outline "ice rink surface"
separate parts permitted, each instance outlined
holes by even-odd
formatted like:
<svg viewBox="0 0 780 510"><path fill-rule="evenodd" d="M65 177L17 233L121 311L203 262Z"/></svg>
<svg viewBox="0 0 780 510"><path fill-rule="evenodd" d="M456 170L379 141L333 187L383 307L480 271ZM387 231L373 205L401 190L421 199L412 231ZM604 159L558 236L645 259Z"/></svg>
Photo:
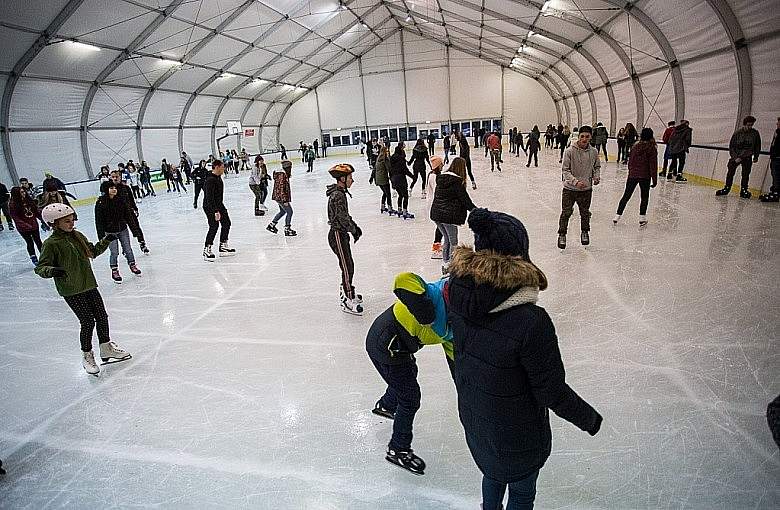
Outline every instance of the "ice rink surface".
<svg viewBox="0 0 780 510"><path fill-rule="evenodd" d="M455 391L440 347L427 347L418 356L423 403L415 421L414 449L429 464L424 477L417 477L383 460L392 423L369 412L385 388L364 351L365 335L374 317L393 302L392 284L395 273L411 270L431 279L439 278L439 261L429 260L434 229L417 186L409 204L417 219L408 221L379 215L379 189L368 184L368 169L362 157L319 159L310 175L296 156L292 187L296 239L267 233L268 217L254 218L247 174L226 177L226 202L234 225L230 238L239 255L208 264L200 257L207 224L203 212L192 208L192 197L162 193L141 203L141 221L152 256L137 255L144 276L135 279L119 259L125 282L116 286L110 279L107 252L92 263L110 316L112 338L135 355L131 361L104 367L99 379L87 376L79 363L78 322L49 281L33 274L20 235L0 232L0 289L4 310L0 320L0 454L9 473L0 483L0 508L120 508L479 509L480 475L467 449L457 414ZM611 221L628 172L610 161L594 194L591 245L586 251L579 243L577 211L570 221L569 246L563 253L555 247L561 184L557 154L542 152L541 167L529 169L509 156L503 172L491 174L480 149L472 150L479 189L471 193L475 204L517 215L529 229L532 259L545 271L551 284L539 300L555 321L569 384L605 416L601 432L593 438L553 415L553 453L538 479L537 509L683 509L780 508L780 456L766 425L765 407L780 391L780 206L736 197L715 198L713 188L662 182L651 192L648 227L638 227L639 190L616 228ZM349 208L365 235L354 247L357 287L367 303L364 317L345 316L338 307L338 261L328 247L325 185L333 182L324 170L338 160L349 160L359 168ZM81 207L77 229L95 239L92 207ZM461 242L472 242L469 230L461 228Z"/></svg>

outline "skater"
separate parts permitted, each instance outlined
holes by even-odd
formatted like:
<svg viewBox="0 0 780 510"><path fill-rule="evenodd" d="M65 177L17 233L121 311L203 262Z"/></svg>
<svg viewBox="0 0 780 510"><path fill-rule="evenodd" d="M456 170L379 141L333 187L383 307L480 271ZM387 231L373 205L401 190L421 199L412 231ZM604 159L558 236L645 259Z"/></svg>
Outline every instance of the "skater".
<svg viewBox="0 0 780 510"><path fill-rule="evenodd" d="M315 152L311 146L308 146L305 151L305 159L308 165L307 173L313 172L313 168L314 162L316 157Z"/></svg>
<svg viewBox="0 0 780 510"><path fill-rule="evenodd" d="M362 231L349 214L347 196L354 181L352 175L354 171L353 166L345 163L335 165L329 169L329 173L337 182L328 186L326 192L328 199L327 211L330 228L328 235L328 242L331 249L338 258L342 276L340 287L340 305L343 312L355 315L362 315L363 309L361 296L355 293L355 289L352 283L354 275L354 263L350 246L349 234L352 234L356 244L362 235Z"/></svg>
<svg viewBox="0 0 780 510"><path fill-rule="evenodd" d="M608 163L607 146L608 138L609 136L607 128L600 122L598 122L593 133L592 144L600 153L603 149L604 157L604 161ZM564 135L568 129L568 126L564 126ZM561 159L563 154L564 148L561 146Z"/></svg>
<svg viewBox="0 0 780 510"><path fill-rule="evenodd" d="M221 176L225 173L225 164L220 160L215 160L212 164L212 170L206 177L203 187L204 196L202 208L207 218L209 228L206 236L203 253L204 260L213 262L216 257L212 250L213 243L218 229L220 229L220 240L218 252L220 257L235 255L236 249L230 248L228 243L231 224L228 212L223 202L224 194L224 184Z"/></svg>
<svg viewBox="0 0 780 510"><path fill-rule="evenodd" d="M749 190L749 178L753 163L757 162L761 151L761 141L759 132L753 127L757 119L752 116L748 116L743 119L743 126L734 132L729 143L729 154L730 158L727 164L727 172L724 188L716 192L716 196L724 196L729 194L737 167L741 166L741 184L740 197L749 199L753 195Z"/></svg>
<svg viewBox="0 0 780 510"><path fill-rule="evenodd" d="M528 160L526 166L526 167L530 167L531 161L533 157L534 167L538 167L538 153L541 148L540 136L540 132L539 127L535 125L529 133L527 139Z"/></svg>
<svg viewBox="0 0 780 510"><path fill-rule="evenodd" d="M562 166L562 178L563 182L562 199L562 212L559 219L558 240L557 244L559 249L565 249L568 223L573 211L574 203L578 205L581 223L581 245L589 245L590 216L591 218L590 208L592 197L592 187L600 183L600 162L599 155L595 148L590 146L592 131L591 126L581 126L579 132L578 140L565 151Z"/></svg>
<svg viewBox="0 0 780 510"><path fill-rule="evenodd" d="M446 164L449 160L449 155L451 147L451 140L449 135L445 134L444 133L443 140L444 160L442 161Z"/></svg>
<svg viewBox="0 0 780 510"><path fill-rule="evenodd" d="M684 183L688 180L683 176L683 170L685 166L686 156L692 142L692 131L687 120L683 119L675 128L669 138L668 148L671 163L666 177L668 182L674 178L676 183Z"/></svg>
<svg viewBox="0 0 780 510"><path fill-rule="evenodd" d="M465 160L467 169L467 172L472 184L472 189L476 191L477 187L472 171L472 164L470 154L470 148L467 139L463 134L459 134L458 142L459 146L459 156Z"/></svg>
<svg viewBox="0 0 780 510"><path fill-rule="evenodd" d="M501 168L500 165L502 161L501 156L502 148L500 139L495 132L491 132L487 137L485 141L485 146L490 152L491 168L491 172L495 171L494 170L494 165L496 166L499 172L501 172Z"/></svg>
<svg viewBox="0 0 780 510"><path fill-rule="evenodd" d="M249 181L249 186L255 197L254 206L254 212L255 216L263 216L268 209L264 204L267 194L267 185L269 177L267 171L267 167L262 156L256 155L254 166L251 170Z"/></svg>
<svg viewBox="0 0 780 510"><path fill-rule="evenodd" d="M465 224L467 213L476 207L470 198L466 189L466 163L462 158L454 158L447 171L442 172L436 179L436 189L430 213L430 219L435 222L443 237L442 253L443 255L442 274L448 274L452 253L458 244L458 226Z"/></svg>
<svg viewBox="0 0 780 510"><path fill-rule="evenodd" d="M142 197L141 188L140 176L134 164L132 165L128 165L128 185L130 186L132 194L134 199L141 200Z"/></svg>
<svg viewBox="0 0 780 510"><path fill-rule="evenodd" d="M644 227L647 223L646 213L648 205L650 188L655 188L657 184L657 148L652 129L643 127L640 137L640 141L633 149L628 162L629 171L624 194L620 200L613 223L618 223L637 185L639 185L641 195L639 225Z"/></svg>
<svg viewBox="0 0 780 510"><path fill-rule="evenodd" d="M101 184L106 181L110 180L110 167L107 165L105 165L100 167L100 171L97 177L97 179Z"/></svg>
<svg viewBox="0 0 780 510"><path fill-rule="evenodd" d="M425 145L425 142L423 138L419 138L417 141L415 146L412 151L412 156L406 165L412 165L413 175L414 175L409 189L410 195L413 190L415 184L419 177L421 181L421 198L426 199L426 162L430 168L430 160L428 150Z"/></svg>
<svg viewBox="0 0 780 510"><path fill-rule="evenodd" d="M407 180L407 176L413 179L415 176L408 170L407 165L403 142L399 142L395 149L394 154L389 158L390 164L390 181L394 190L398 193L397 204L397 214L399 218L407 219L414 218L414 215L408 212L408 206L409 192Z"/></svg>
<svg viewBox="0 0 780 510"><path fill-rule="evenodd" d="M455 353L455 380L458 397L458 411L471 455L482 474L482 509L500 509L508 485L509 493L506 510L533 508L537 478L551 451L551 431L548 409L593 437L600 431L602 416L566 383L565 374L554 326L548 313L536 304L539 292L547 288L548 283L545 274L530 261L528 236L524 225L517 219L507 214L475 208L467 221L474 234L474 249L460 246L454 254L446 295ZM591 148L597 160L596 148Z"/></svg>
<svg viewBox="0 0 780 510"><path fill-rule="evenodd" d="M388 155L388 148L382 145L379 148L379 155L368 183L375 183L381 189L382 193L380 208L380 214L387 212L392 216L395 212L392 207L392 197L390 187L390 163Z"/></svg>
<svg viewBox="0 0 780 510"><path fill-rule="evenodd" d="M624 134L624 141L625 143L623 153L623 158L622 162L624 165L627 163L632 148L636 142L638 137L637 131L632 123L627 123L625 127Z"/></svg>
<svg viewBox="0 0 780 510"><path fill-rule="evenodd" d="M280 149L281 153L280 158L281 160L285 160L288 159L287 156L287 154L285 146L282 144L280 144Z"/></svg>
<svg viewBox="0 0 780 510"><path fill-rule="evenodd" d="M774 133L770 147L770 167L772 182L769 193L763 194L759 196L759 200L763 202L780 202L780 135L780 117L778 117L776 123L776 129Z"/></svg>
<svg viewBox="0 0 780 510"><path fill-rule="evenodd" d="M10 194L8 189L4 183L0 182L0 210L5 218L8 226L9 231L14 230L14 225L9 206L10 198ZM0 232L4 229L0 218Z"/></svg>
<svg viewBox="0 0 780 510"><path fill-rule="evenodd" d="M563 157L564 152L568 145L571 136L571 132L569 126L565 125L562 131L557 136L558 146L560 150L560 154L559 163L562 163ZM596 144L591 144L599 151L600 145Z"/></svg>
<svg viewBox="0 0 780 510"><path fill-rule="evenodd" d="M190 185L191 181L191 177L193 164L191 158L187 156L186 152L182 152L182 155L180 159L180 163L179 167L186 178L186 184Z"/></svg>
<svg viewBox="0 0 780 510"><path fill-rule="evenodd" d="M192 172L192 180L194 187L194 193L193 208L198 209L198 198L202 190L204 184L209 172L206 166L206 161L202 159Z"/></svg>
<svg viewBox="0 0 780 510"><path fill-rule="evenodd" d="M45 178L42 183L42 187L44 190L51 191L53 190L66 192L66 186L61 180L56 177L54 177L52 173L47 171L45 174Z"/></svg>
<svg viewBox="0 0 780 510"><path fill-rule="evenodd" d="M315 154L315 158L319 158L319 143L317 139L314 139L312 143L312 146L314 150Z"/></svg>
<svg viewBox="0 0 780 510"><path fill-rule="evenodd" d="M138 242L141 250L145 255L149 255L150 251L146 245L145 238L138 219L139 214L139 210L129 187L121 181L121 176L119 171L111 171L111 181L101 184L101 193L105 194L109 185L113 183L117 188L119 197L122 198L125 203L131 209L132 213L127 219L128 228Z"/></svg>
<svg viewBox="0 0 780 510"><path fill-rule="evenodd" d="M432 130L428 135L427 140L429 155L432 156L435 154L435 149L436 135L435 135Z"/></svg>
<svg viewBox="0 0 780 510"><path fill-rule="evenodd" d="M139 171L139 175L142 187L143 192L145 197L150 195L154 197L157 196L152 185L151 171L148 165L145 160L141 162ZM102 182L102 175L101 180Z"/></svg>
<svg viewBox="0 0 780 510"><path fill-rule="evenodd" d="M428 175L426 188L427 195L431 197L429 212L429 218L430 216L430 211L434 204L437 177L443 172L444 163L441 157L433 156L431 159L431 170ZM440 260L443 258L442 247L442 243L443 235L437 226L435 228L434 240L432 246L431 259Z"/></svg>
<svg viewBox="0 0 780 510"><path fill-rule="evenodd" d="M186 193L188 192L185 186L182 174L180 167L173 166L171 170L172 179L176 190L180 195L182 190Z"/></svg>
<svg viewBox="0 0 780 510"><path fill-rule="evenodd" d="M616 136L616 141L618 148L618 152L617 156L616 163L621 163L622 159L625 154L625 128L620 128Z"/></svg>
<svg viewBox="0 0 780 510"><path fill-rule="evenodd" d="M659 175L665 179L668 168L670 158L669 147L669 142L672 134L673 134L676 122L673 120L668 122L667 128L664 131L662 135L662 140L665 145L663 160L663 165L662 170Z"/></svg>
<svg viewBox="0 0 780 510"><path fill-rule="evenodd" d="M249 162L249 155L243 147L239 156L241 163L240 171L244 171L246 169L250 169Z"/></svg>
<svg viewBox="0 0 780 510"><path fill-rule="evenodd" d="M161 162L161 174L166 181L167 191L165 192L170 193L173 188L172 182L173 184L173 177L171 165L167 162L164 157Z"/></svg>
<svg viewBox="0 0 780 510"><path fill-rule="evenodd" d="M223 157L221 154L223 164L225 167L225 171L229 174L232 170L232 155L230 150L228 149Z"/></svg>
<svg viewBox="0 0 780 510"><path fill-rule="evenodd" d="M452 371L453 355L451 342L452 333L447 320L447 314L442 291L444 282L427 283L415 273L402 273L396 276L394 284L395 303L376 318L368 331L366 342L366 352L387 386L385 393L376 403L372 413L393 420L392 435L387 449L386 460L417 475L424 475L426 464L411 448L413 437L413 422L420 405L421 394L417 376L418 368L414 354L426 345L443 344L449 366Z"/></svg>
<svg viewBox="0 0 780 510"><path fill-rule="evenodd" d="M329 139L323 139L322 148L322 158L326 158L327 156L327 149L329 145Z"/></svg>
<svg viewBox="0 0 780 510"><path fill-rule="evenodd" d="M274 186L272 193L272 200L276 201L279 207L279 211L268 225L267 230L275 234L279 231L276 226L282 216L285 216L285 221L284 236L296 236L297 232L291 228L291 221L293 214L293 209L291 203L291 192L290 181L292 169L292 162L288 160L281 161L281 170L273 172Z"/></svg>
<svg viewBox="0 0 780 510"><path fill-rule="evenodd" d="M524 137L520 130L516 131L514 136L515 140L515 146L514 144L515 152L515 156L519 158L519 153L522 148L524 154L527 154L526 148L524 142Z"/></svg>
<svg viewBox="0 0 780 510"><path fill-rule="evenodd" d="M41 250L42 246L42 242L40 237L38 221L41 217L40 212L35 201L27 192L24 188L17 186L11 189L10 210L10 214L14 221L17 230L20 235L25 241L27 250L30 260L35 267L38 263L38 258L35 249Z"/></svg>
<svg viewBox="0 0 780 510"><path fill-rule="evenodd" d="M104 252L116 238L111 233L94 245L81 233L75 230L75 213L71 207L63 204L51 204L42 210L42 218L54 231L44 243L38 265L35 269L36 274L44 278L53 278L57 291L65 300L80 322L80 340L82 355L82 365L88 374L96 376L101 372L92 352L92 335L96 325L99 342L99 354L104 363L128 360L132 356L110 339L108 316L91 267L91 260Z"/></svg>
<svg viewBox="0 0 780 510"><path fill-rule="evenodd" d="M110 267L113 281L118 284L122 283L123 279L118 269L118 257L120 244L130 270L135 276L141 276L141 271L136 265L131 243L128 225L134 215L132 210L119 193L117 185L113 181L106 184L104 193L97 200L94 211L96 231L99 238L103 238L110 233L114 239L109 245L110 253Z"/></svg>

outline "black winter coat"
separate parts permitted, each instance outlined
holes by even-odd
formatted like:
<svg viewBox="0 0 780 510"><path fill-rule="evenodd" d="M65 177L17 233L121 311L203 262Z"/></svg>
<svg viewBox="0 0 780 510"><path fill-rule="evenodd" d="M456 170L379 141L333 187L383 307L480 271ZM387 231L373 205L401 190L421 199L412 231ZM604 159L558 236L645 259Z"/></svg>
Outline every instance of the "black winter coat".
<svg viewBox="0 0 780 510"><path fill-rule="evenodd" d="M205 213L213 214L218 211L223 212L225 208L223 201L224 185L222 177L211 172L209 172L206 177L203 186L203 191L204 195L202 207Z"/></svg>
<svg viewBox="0 0 780 510"><path fill-rule="evenodd" d="M459 225L464 225L467 216L467 212L472 210L475 206L470 198L461 178L454 173L444 172L436 176L436 188L430 212L430 219L435 222Z"/></svg>
<svg viewBox="0 0 780 510"><path fill-rule="evenodd" d="M117 233L121 232L128 227L128 223L134 215L133 211L129 207L127 203L118 194L112 199L105 195L101 196L97 201L95 205L95 221L97 236L100 240L104 237L106 233Z"/></svg>
<svg viewBox="0 0 780 510"><path fill-rule="evenodd" d="M426 160L429 166L430 162L429 156L428 149L423 146L421 147L415 147L412 152L412 156L407 164L412 166L414 170L420 172L424 172L426 168Z"/></svg>
<svg viewBox="0 0 780 510"><path fill-rule="evenodd" d="M592 435L599 431L601 416L568 386L553 324L545 310L535 304L539 289L546 289L546 277L536 266L521 259L486 251L474 252L471 248L458 247L450 266L451 277L447 293L449 317L454 333L455 372L459 415L472 456L482 473L489 478L508 483L517 481L543 466L551 452L551 433L548 409Z"/></svg>
<svg viewBox="0 0 780 510"><path fill-rule="evenodd" d="M399 153L394 153L389 157L390 165L389 176L394 188L405 187L407 184L406 177L415 178L407 168L405 155L403 152Z"/></svg>

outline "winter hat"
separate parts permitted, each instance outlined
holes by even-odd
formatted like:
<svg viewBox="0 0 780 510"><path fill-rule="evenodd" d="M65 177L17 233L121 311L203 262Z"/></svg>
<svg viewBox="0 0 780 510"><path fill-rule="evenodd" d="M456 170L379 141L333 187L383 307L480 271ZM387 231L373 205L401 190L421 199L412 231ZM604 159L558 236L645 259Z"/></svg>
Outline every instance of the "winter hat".
<svg viewBox="0 0 780 510"><path fill-rule="evenodd" d="M288 160L283 160L281 163L281 165L283 169L287 169L292 167L292 161Z"/></svg>
<svg viewBox="0 0 780 510"><path fill-rule="evenodd" d="M432 169L441 168L443 167L444 163L442 158L438 156L433 156L430 158L430 162Z"/></svg>
<svg viewBox="0 0 780 510"><path fill-rule="evenodd" d="M506 255L522 257L525 261L529 261L529 239L526 229L521 221L510 215L500 212L489 211L485 208L475 208L468 217L468 224L474 234L476 251L491 250Z"/></svg>

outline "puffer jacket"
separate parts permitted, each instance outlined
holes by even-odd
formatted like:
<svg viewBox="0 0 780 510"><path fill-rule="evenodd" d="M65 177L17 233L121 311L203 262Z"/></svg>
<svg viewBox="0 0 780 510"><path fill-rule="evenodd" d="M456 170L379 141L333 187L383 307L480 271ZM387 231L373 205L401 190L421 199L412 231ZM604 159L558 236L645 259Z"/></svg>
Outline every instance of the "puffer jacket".
<svg viewBox="0 0 780 510"><path fill-rule="evenodd" d="M654 184L657 182L658 153L656 144L652 141L641 141L634 146L630 154L628 165L629 171L628 178L651 179Z"/></svg>
<svg viewBox="0 0 780 510"><path fill-rule="evenodd" d="M10 212L16 228L19 233L26 233L35 232L39 229L38 221L41 217L40 211L35 201L29 195L25 195L21 200L14 199L10 200Z"/></svg>
<svg viewBox="0 0 780 510"><path fill-rule="evenodd" d="M414 178L413 174L407 169L405 153L403 152L398 153L394 152L389 159L390 164L389 175L394 188L402 188L407 186L406 177Z"/></svg>
<svg viewBox="0 0 780 510"><path fill-rule="evenodd" d="M543 466L551 452L551 432L548 409L593 436L598 432L603 418L568 386L553 324L547 312L536 304L539 291L547 287L546 277L535 265L520 258L484 251L475 252L470 248L458 247L450 265L451 278L445 293L453 334L458 411L472 456L484 476L506 483L518 481Z"/></svg>
<svg viewBox="0 0 780 510"><path fill-rule="evenodd" d="M390 161L388 157L380 155L377 159L374 170L374 180L377 186L383 186L389 184L390 166Z"/></svg>
<svg viewBox="0 0 780 510"><path fill-rule="evenodd" d="M608 132L606 126L598 126L593 130L592 141L592 145L602 145L608 141Z"/></svg>
<svg viewBox="0 0 780 510"><path fill-rule="evenodd" d="M415 146L412 152L412 157L406 164L411 165L413 169L418 172L424 172L426 167L426 161L430 165L429 153L427 148L423 146Z"/></svg>
<svg viewBox="0 0 780 510"><path fill-rule="evenodd" d="M673 128L675 129L669 139L668 146L669 144L669 154L672 155L683 153L688 151L692 143L692 128L686 124L679 124Z"/></svg>
<svg viewBox="0 0 780 510"><path fill-rule="evenodd" d="M133 213L123 199L118 194L112 199L105 195L101 196L96 202L94 211L95 217L95 225L98 238L102 239L107 232L113 233L117 233L121 232L127 228L130 217Z"/></svg>
<svg viewBox="0 0 780 510"><path fill-rule="evenodd" d="M326 194L328 201L327 211L328 213L328 222L332 230L351 233L355 233L358 227L352 218L349 213L347 198L347 191L336 184L327 185Z"/></svg>
<svg viewBox="0 0 780 510"><path fill-rule="evenodd" d="M735 131L730 140L729 147L729 153L731 158L748 158L758 156L761 150L761 140L759 132L753 128L742 127Z"/></svg>
<svg viewBox="0 0 780 510"><path fill-rule="evenodd" d="M283 170L280 170L273 172L274 185L272 193L272 200L273 200L279 203L287 203L291 202L291 189L288 174Z"/></svg>
<svg viewBox="0 0 780 510"><path fill-rule="evenodd" d="M461 178L456 174L449 172L443 172L436 177L436 187L430 214L430 219L435 222L459 225L464 224L467 216L467 212L475 208L475 206L471 199Z"/></svg>

